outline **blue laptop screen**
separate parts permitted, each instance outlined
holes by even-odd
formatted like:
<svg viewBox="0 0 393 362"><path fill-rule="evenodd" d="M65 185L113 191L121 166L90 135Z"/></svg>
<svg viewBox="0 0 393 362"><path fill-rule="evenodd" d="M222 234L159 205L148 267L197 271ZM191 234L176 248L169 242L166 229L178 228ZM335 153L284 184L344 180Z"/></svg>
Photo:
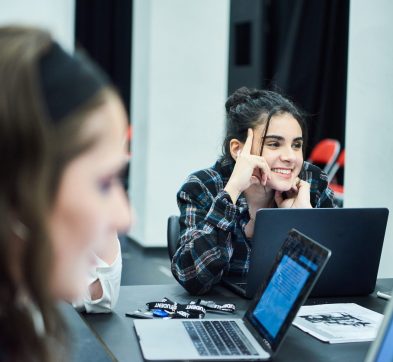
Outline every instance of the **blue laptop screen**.
<svg viewBox="0 0 393 362"><path fill-rule="evenodd" d="M375 360L375 362L380 362L393 361L393 322L392 318L389 322L389 324L386 329L385 335L381 344L379 351Z"/></svg>
<svg viewBox="0 0 393 362"><path fill-rule="evenodd" d="M282 259L266 288L254 310L253 315L260 325L262 325L271 337L275 338L300 293L310 274L310 272L299 263L300 261L314 269L311 261L302 255L297 262L287 255L284 255Z"/></svg>
<svg viewBox="0 0 393 362"><path fill-rule="evenodd" d="M255 331L253 334L258 338L262 338L265 345L273 351L277 349L280 343L295 317L298 310L306 298L327 261L330 256L330 251L305 236L292 228L277 255L270 273L260 288L245 316L245 320L252 325Z"/></svg>

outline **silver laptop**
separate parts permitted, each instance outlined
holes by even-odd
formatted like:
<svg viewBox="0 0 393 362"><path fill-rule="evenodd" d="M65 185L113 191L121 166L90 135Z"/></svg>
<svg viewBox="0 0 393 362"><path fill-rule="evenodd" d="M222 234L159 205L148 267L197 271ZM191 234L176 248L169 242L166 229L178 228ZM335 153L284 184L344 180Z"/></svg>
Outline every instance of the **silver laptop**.
<svg viewBox="0 0 393 362"><path fill-rule="evenodd" d="M247 312L242 319L219 319L187 320L183 319L161 320L135 320L134 324L144 358L148 360L168 360L172 361L181 360L266 360L276 353L296 315L323 269L331 254L329 250L292 228L288 233L285 241L276 256L275 261L270 273L259 289Z"/></svg>
<svg viewBox="0 0 393 362"><path fill-rule="evenodd" d="M393 300L390 300L388 305L385 311L385 315L377 336L375 340L372 344L367 355L365 362L393 362Z"/></svg>
<svg viewBox="0 0 393 362"><path fill-rule="evenodd" d="M243 297L253 298L262 280L266 278L271 268L276 254L288 229L294 228L314 239L332 251L332 258L310 294L311 297L355 296L360 295L368 295L374 291L376 282L389 211L385 208L337 208L315 209L262 209L257 212L248 275L240 277L230 275L223 277L222 283Z"/></svg>

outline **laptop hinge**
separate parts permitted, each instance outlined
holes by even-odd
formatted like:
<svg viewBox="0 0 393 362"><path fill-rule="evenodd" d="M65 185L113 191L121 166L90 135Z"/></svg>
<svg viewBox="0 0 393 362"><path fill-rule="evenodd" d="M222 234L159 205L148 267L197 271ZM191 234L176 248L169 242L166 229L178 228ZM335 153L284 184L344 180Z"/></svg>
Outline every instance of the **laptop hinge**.
<svg viewBox="0 0 393 362"><path fill-rule="evenodd" d="M261 336L258 330L247 320L246 316L245 315L242 319L243 322L252 335L262 347L265 351L266 351L272 356L274 352L271 345L269 341L262 337Z"/></svg>

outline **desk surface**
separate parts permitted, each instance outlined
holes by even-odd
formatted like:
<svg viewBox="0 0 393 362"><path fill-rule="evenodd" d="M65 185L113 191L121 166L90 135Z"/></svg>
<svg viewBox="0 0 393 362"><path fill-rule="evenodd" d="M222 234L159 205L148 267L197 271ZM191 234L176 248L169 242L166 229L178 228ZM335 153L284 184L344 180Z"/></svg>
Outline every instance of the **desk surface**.
<svg viewBox="0 0 393 362"><path fill-rule="evenodd" d="M68 334L69 334L70 354L65 357L71 362L89 361L93 360L96 362L111 362L113 358L102 343L98 341L95 335L87 325L73 306L67 303L59 303L59 310L66 322Z"/></svg>
<svg viewBox="0 0 393 362"><path fill-rule="evenodd" d="M82 315L86 321L107 349L111 351L114 357L119 361L130 361L134 362L143 361L142 356L133 325L133 319L125 317L125 313L140 308L144 309L146 302L158 301L165 297L178 302L187 302L198 298L192 297L179 285L170 285L127 286L121 287L119 302L112 314L104 315ZM273 360L278 361L359 361L363 361L371 342L338 344L325 344L292 326L289 331L278 353ZM238 306L235 315L210 314L209 318L242 317L250 302L235 295L224 287L217 287L214 291L208 294L204 299L212 299L218 303L233 302ZM335 303L340 302L353 302L381 313L383 312L387 302L376 297L375 293L369 296L345 298L318 298L308 300L307 304ZM377 282L376 290L390 290L393 286L393 279L382 279Z"/></svg>

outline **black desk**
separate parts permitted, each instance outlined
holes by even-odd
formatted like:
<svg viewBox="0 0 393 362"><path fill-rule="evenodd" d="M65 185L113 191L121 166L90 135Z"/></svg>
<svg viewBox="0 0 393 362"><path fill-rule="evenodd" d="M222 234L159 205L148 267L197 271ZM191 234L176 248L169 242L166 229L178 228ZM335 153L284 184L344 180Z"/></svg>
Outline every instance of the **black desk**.
<svg viewBox="0 0 393 362"><path fill-rule="evenodd" d="M58 307L66 323L69 336L70 353L66 358L71 362L93 361L100 362L110 362L114 360L113 356L106 350L104 345L98 341L95 335L87 325L73 306L67 303L60 303Z"/></svg>
<svg viewBox="0 0 393 362"><path fill-rule="evenodd" d="M144 307L146 302L158 301L166 297L178 302L185 302L198 299L189 296L185 290L178 285L150 285L148 286L126 286L121 288L119 301L114 313L106 315L84 315L85 320L108 350L110 350L117 360L137 362L143 360L133 325L132 318L125 317L125 313ZM323 343L292 326L289 331L274 361L347 361L363 361L371 342L358 343L336 344L331 345ZM381 313L383 312L387 301L377 298L375 294L364 297L342 298L326 298L310 299L306 304L336 303L341 302L353 302ZM233 302L237 305L237 311L234 317L242 317L250 302L235 295L231 292L222 287L217 287L214 291L208 294L204 299L212 299L218 303ZM380 279L377 284L376 290L390 290L393 286L393 279ZM209 318L227 318L228 314L209 314Z"/></svg>

